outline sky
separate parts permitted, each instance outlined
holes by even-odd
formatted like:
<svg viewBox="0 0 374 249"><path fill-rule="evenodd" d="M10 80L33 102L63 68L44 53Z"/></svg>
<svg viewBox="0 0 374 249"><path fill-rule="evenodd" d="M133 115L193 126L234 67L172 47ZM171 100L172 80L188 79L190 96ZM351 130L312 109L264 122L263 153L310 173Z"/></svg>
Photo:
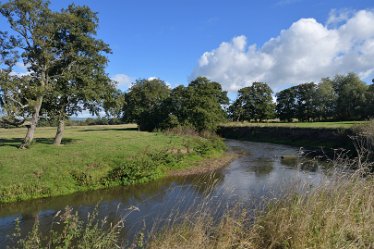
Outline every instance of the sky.
<svg viewBox="0 0 374 249"><path fill-rule="evenodd" d="M238 0L76 0L51 0L51 8L60 9L73 2L79 5L87 5L99 15L99 28L97 37L108 43L114 52L110 56L107 71L111 78L117 81L121 90L127 90L136 79L155 77L162 79L173 87L181 84L185 85L197 76L205 76L212 80L220 82L231 96L239 89L249 85L255 81L265 81L276 91L300 83L314 81L340 73L356 72L369 84L374 76L374 0L264 0L260 1Z"/></svg>

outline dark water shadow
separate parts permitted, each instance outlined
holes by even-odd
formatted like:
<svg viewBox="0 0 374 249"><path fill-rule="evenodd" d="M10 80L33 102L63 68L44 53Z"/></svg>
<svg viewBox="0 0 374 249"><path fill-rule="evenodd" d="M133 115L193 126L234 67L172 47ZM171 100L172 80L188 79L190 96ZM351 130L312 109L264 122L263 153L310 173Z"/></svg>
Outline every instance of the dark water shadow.
<svg viewBox="0 0 374 249"><path fill-rule="evenodd" d="M4 147L8 146L9 147L14 147L18 148L23 141L23 139L21 138L0 138L0 147ZM48 144L53 144L54 138L35 138L33 142L33 143ZM64 138L62 140L62 144L69 144L77 141L80 139Z"/></svg>

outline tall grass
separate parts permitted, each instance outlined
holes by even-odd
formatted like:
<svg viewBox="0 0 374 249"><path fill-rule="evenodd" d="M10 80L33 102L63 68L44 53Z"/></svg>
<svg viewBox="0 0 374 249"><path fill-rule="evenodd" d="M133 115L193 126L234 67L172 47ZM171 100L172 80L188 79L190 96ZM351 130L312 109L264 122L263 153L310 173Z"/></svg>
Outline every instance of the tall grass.
<svg viewBox="0 0 374 249"><path fill-rule="evenodd" d="M123 228L123 221L121 220L115 223L109 223L107 219L99 220L97 218L98 214L96 208L93 213L87 215L87 221L85 222L79 217L78 213L73 211L73 209L66 207L64 211L59 212L55 215L55 219L48 234L42 235L39 225L39 221L37 218L32 229L25 238L22 238L18 220L17 222L15 230L11 237L14 242L12 247L8 248L36 249L43 248L75 248L86 249L90 248L94 249L120 248L122 246L119 244L120 238L120 233Z"/></svg>
<svg viewBox="0 0 374 249"><path fill-rule="evenodd" d="M254 218L248 215L246 208L230 210L217 224L212 223L213 218L208 214L203 214L196 218L186 218L181 224L166 228L161 232L152 236L148 248L231 248L346 248L374 248L374 180L372 176L362 179L356 175L348 178L344 177L321 186L308 195L290 193L281 200L272 200L263 211L258 211Z"/></svg>

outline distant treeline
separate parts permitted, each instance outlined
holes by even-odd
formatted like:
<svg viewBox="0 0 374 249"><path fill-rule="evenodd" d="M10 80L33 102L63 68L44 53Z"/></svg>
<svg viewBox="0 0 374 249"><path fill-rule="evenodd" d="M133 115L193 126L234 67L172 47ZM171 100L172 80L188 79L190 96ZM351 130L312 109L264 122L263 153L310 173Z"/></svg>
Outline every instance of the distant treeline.
<svg viewBox="0 0 374 249"><path fill-rule="evenodd" d="M349 120L360 120L374 118L374 84L370 85L365 84L355 73L350 73L346 75L337 75L333 78L324 78L317 84L313 82L300 84L283 90L275 94L277 103L274 103L272 97L273 91L266 83L256 82L251 86L240 89L238 93L238 97L229 108L229 117L235 121L261 121L269 119L278 118L283 121L287 121L292 122L295 118L299 121L323 121L332 120L336 121Z"/></svg>
<svg viewBox="0 0 374 249"><path fill-rule="evenodd" d="M178 127L188 127L198 131L209 130L215 130L219 124L228 120L237 121L261 121L277 119L284 121L319 121L360 120L374 118L374 84L368 85L364 82L353 72L346 75L337 75L332 78L323 78L320 83L303 83L283 90L275 94L276 101L273 100L273 90L264 82L255 82L250 86L239 89L237 99L230 104L226 91L223 91L220 83L212 81L204 77L199 77L192 81L186 86L181 85L172 89L163 81L159 79L142 79L135 81L127 92L116 91L116 105L103 105L102 108L109 116L93 118L82 120L67 119L65 125L107 125L129 123L138 123L139 129L149 131L171 129ZM40 118L39 126L54 126L58 125L58 119L47 115Z"/></svg>
<svg viewBox="0 0 374 249"><path fill-rule="evenodd" d="M346 75L337 75L332 78L323 78L320 83L303 83L283 90L275 94L276 101L273 100L273 91L266 83L254 82L251 86L240 89L236 100L230 106L227 92L223 91L220 83L211 81L204 77L199 77L190 82L188 86L181 85L172 89L163 81L159 79L138 79L127 92L120 94L124 104L107 110L115 116L108 118L104 117L77 122L70 120L66 125L101 125L127 123L137 123L140 129L148 131L170 129L180 126L189 127L199 131L216 129L217 125L228 120L239 121L263 121L271 119L277 119L290 122L296 120L301 121L360 120L374 118L374 84L366 85L354 72Z"/></svg>
<svg viewBox="0 0 374 249"><path fill-rule="evenodd" d="M276 93L276 99L274 103L272 90L266 83L255 82L250 86L239 90L237 99L230 105L227 96L227 92L223 91L220 83L211 81L204 77L199 77L191 82L188 86L181 86L171 89L161 80L137 80L124 96L125 103L121 113L123 121L137 123L141 130L168 129L178 126L188 126L198 130L215 129L219 123L229 119L235 121L262 121L272 119L277 119L290 122L296 120L300 121L357 120L369 119L374 117L374 85L368 85L364 82L353 72L346 75L337 75L332 78L324 78L317 84L313 82L296 85Z"/></svg>
<svg viewBox="0 0 374 249"><path fill-rule="evenodd" d="M111 117L112 118L104 117L91 117L93 118L79 119L67 119L65 122L65 126L77 126L96 125L117 125L126 123L121 118ZM48 117L44 117L40 118L38 126L41 127L50 127L57 126L58 124L58 120L51 119Z"/></svg>

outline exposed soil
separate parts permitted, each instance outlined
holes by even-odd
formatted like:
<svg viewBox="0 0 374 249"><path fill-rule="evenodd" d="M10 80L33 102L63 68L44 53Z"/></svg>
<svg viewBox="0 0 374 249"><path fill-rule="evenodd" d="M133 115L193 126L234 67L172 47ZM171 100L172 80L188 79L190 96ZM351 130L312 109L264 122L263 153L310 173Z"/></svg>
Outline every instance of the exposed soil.
<svg viewBox="0 0 374 249"><path fill-rule="evenodd" d="M204 160L195 166L183 169L175 170L173 170L168 173L168 176L182 176L195 175L207 173L220 169L227 166L234 160L246 154L245 152L238 150L230 150L222 155L221 157L217 158L212 158Z"/></svg>

